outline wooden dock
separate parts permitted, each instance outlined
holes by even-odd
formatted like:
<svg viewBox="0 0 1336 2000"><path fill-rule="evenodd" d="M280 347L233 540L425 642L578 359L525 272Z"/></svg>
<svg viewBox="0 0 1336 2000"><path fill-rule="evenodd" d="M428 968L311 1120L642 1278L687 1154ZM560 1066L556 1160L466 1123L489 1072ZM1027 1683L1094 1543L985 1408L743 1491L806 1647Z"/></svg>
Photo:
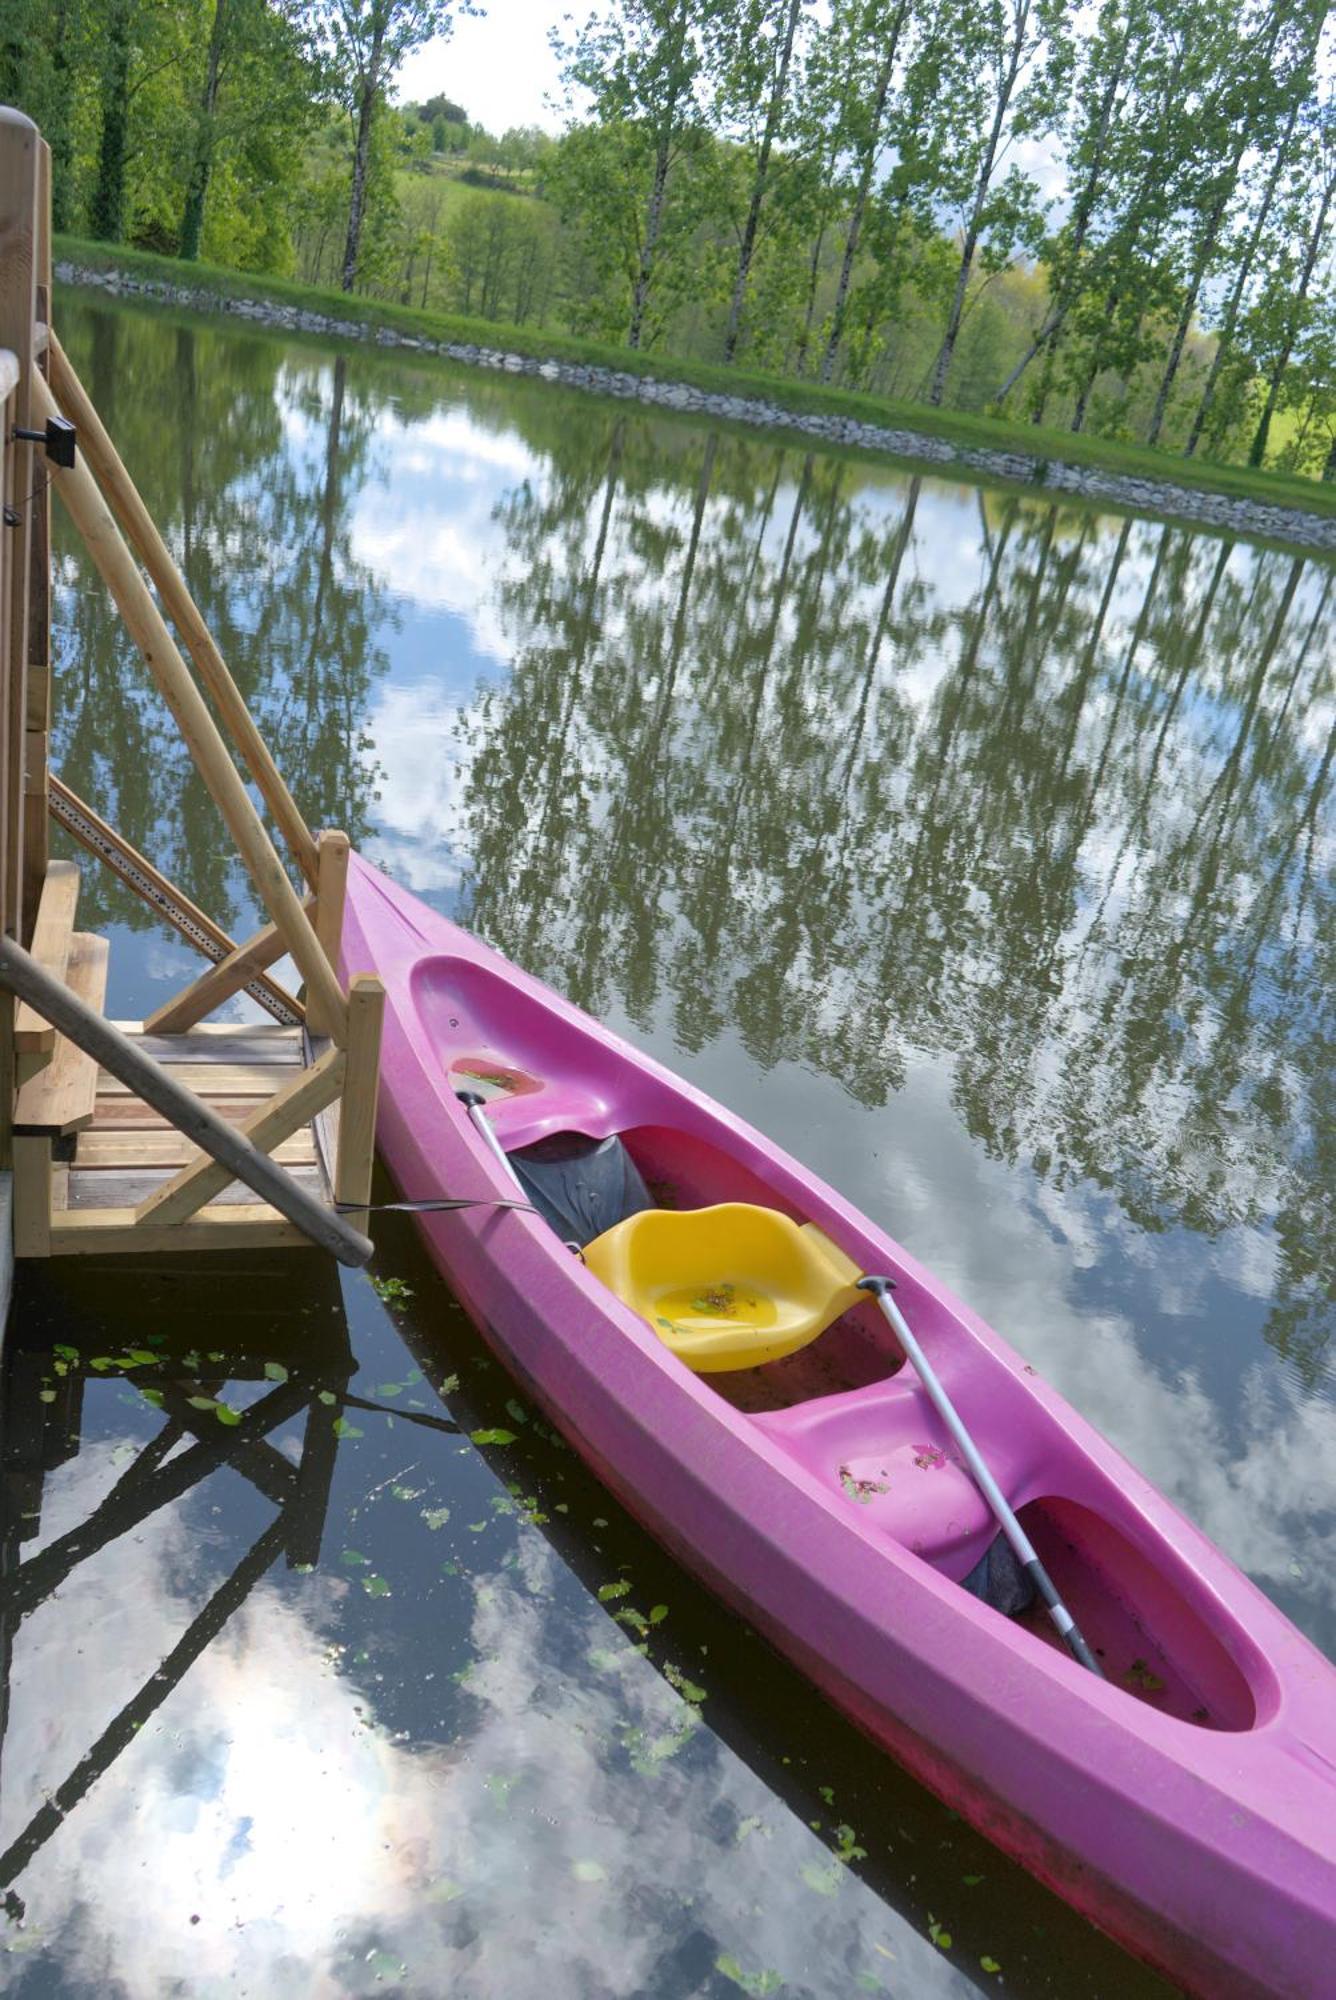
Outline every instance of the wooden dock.
<svg viewBox="0 0 1336 2000"><path fill-rule="evenodd" d="M5 529L0 539L0 1171L13 1167L13 1250L24 1257L322 1245L348 1264L371 1254L364 1230L372 1173L383 988L370 967L343 986L338 965L349 842L337 829L313 834L275 765L221 654L52 327L48 149L29 119L0 108L0 416L3 420ZM234 940L50 770L51 696L49 505L53 491L65 505L176 723L269 918L253 938ZM143 1023L106 1020L108 943L76 928L80 866L49 854L53 821L202 954L202 974ZM262 1024L212 1023L207 1017L243 991L271 1016ZM295 962L304 990L288 993L270 970L284 957ZM322 1155L313 1120L333 1134Z"/></svg>

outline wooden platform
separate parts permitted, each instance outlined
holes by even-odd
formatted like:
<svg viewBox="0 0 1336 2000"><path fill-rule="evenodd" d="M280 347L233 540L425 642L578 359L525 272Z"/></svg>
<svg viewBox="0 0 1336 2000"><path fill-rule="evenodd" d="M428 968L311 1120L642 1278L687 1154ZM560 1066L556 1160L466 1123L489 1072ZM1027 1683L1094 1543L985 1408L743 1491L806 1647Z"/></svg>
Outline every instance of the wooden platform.
<svg viewBox="0 0 1336 2000"><path fill-rule="evenodd" d="M51 1254L302 1243L301 1233L234 1181L185 1224L156 1229L131 1223L131 1211L196 1155L190 1140L103 1070L99 1074L92 1123L67 1142L72 1157L52 1164ZM181 1036L144 1035L141 1023L121 1021L117 1025L230 1122L238 1124L290 1082L303 1065L303 1031L269 1024L200 1024ZM276 1149L274 1156L319 1199L330 1199L312 1127L308 1125Z"/></svg>

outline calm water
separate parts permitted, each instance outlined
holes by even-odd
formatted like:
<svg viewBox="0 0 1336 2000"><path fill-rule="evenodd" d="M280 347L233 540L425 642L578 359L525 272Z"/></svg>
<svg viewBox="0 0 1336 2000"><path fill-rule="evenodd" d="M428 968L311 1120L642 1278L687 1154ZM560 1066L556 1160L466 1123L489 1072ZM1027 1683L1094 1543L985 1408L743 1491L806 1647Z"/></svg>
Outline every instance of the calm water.
<svg viewBox="0 0 1336 2000"><path fill-rule="evenodd" d="M371 857L797 1151L957 1287L1325 1647L1336 1651L1336 1435L1330 1367L1332 664L1333 572L1306 558L1048 506L515 383L65 299L61 329L313 823L342 823ZM611 1995L1148 1995L1167 1991L903 1778L632 1526L493 1365L411 1237L387 1217L373 1284L298 1258L237 1273L45 1268L26 1278L8 1364L3 1537L9 1648L0 1881L9 1894L0 1991L37 1996ZM223 833L86 564L62 541L55 765L230 930L255 919ZM199 966L89 868L82 920L114 935L111 1012L142 1015Z"/></svg>

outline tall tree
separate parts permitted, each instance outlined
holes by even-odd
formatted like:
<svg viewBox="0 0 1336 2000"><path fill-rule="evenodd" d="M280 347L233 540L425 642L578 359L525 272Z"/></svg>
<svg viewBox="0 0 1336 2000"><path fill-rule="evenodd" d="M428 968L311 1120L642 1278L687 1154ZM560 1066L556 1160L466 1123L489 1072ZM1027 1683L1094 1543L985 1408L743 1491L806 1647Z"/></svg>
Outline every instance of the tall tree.
<svg viewBox="0 0 1336 2000"><path fill-rule="evenodd" d="M829 49L825 67L837 92L838 115L830 117L836 175L845 183L848 211L836 287L820 367L820 380L829 382L844 335L849 295L875 176L886 142L897 76L904 64L917 0L843 0L834 9L822 43Z"/></svg>
<svg viewBox="0 0 1336 2000"><path fill-rule="evenodd" d="M954 173L964 195L958 265L944 331L928 384L928 403L941 404L965 313L969 285L982 247L993 266L1007 262L1020 243L1037 241L1040 219L1036 187L1015 167L1001 172L1008 152L1016 143L1045 126L1055 114L1069 53L1068 0L966 0L957 13L958 102L971 124Z"/></svg>
<svg viewBox="0 0 1336 2000"><path fill-rule="evenodd" d="M775 152L787 136L803 6L811 0L740 0L740 4L716 12L712 23L711 58L717 105L727 134L739 146L748 164L746 199L724 333L723 358L727 364L735 360L749 294L751 274L767 198L772 190Z"/></svg>
<svg viewBox="0 0 1336 2000"><path fill-rule="evenodd" d="M1249 449L1248 462L1255 467L1264 464L1271 427L1289 365L1312 314L1312 283L1331 250L1330 233L1336 206L1336 94L1331 95L1312 121L1311 138L1300 154L1307 171L1307 183L1297 194L1288 253L1272 274L1270 297L1259 314L1266 328L1263 345L1267 348L1262 409Z"/></svg>
<svg viewBox="0 0 1336 2000"><path fill-rule="evenodd" d="M605 17L593 16L569 41L554 33L553 41L568 84L589 94L598 122L630 126L641 138L645 177L638 194L632 281L626 330L626 343L634 349L642 346L668 220L671 179L681 156L699 134L702 60L701 32L706 13L701 0L628 0Z"/></svg>
<svg viewBox="0 0 1336 2000"><path fill-rule="evenodd" d="M405 59L424 44L448 34L457 15L479 12L472 0L310 0L311 18L340 87L354 129L347 227L340 282L345 293L354 290L360 268L373 128L390 84Z"/></svg>

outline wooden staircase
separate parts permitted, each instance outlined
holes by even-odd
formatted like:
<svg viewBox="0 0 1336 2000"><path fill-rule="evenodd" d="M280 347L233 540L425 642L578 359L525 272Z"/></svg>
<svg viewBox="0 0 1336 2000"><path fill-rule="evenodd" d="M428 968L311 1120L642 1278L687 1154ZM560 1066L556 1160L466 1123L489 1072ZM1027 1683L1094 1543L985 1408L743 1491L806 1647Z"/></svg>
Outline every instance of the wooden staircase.
<svg viewBox="0 0 1336 2000"><path fill-rule="evenodd" d="M343 984L338 966L349 843L339 830L311 831L291 795L185 582L51 326L50 152L27 117L0 107L0 491L6 514L0 541L0 1169L12 1163L15 1248L21 1257L318 1244L348 1265L365 1264L373 1248L364 1231L372 1177L383 987L370 969ZM56 493L68 511L221 815L269 922L239 944L51 771L49 495ZM52 819L208 960L205 972L143 1023L107 1021L108 941L74 929L80 878L74 861L48 858L48 821ZM271 1017L261 1025L209 1024L204 1017L242 991ZM338 1111L337 1139L327 1176L310 1128L313 1118ZM288 993L270 969L287 956L298 967L305 993Z"/></svg>

